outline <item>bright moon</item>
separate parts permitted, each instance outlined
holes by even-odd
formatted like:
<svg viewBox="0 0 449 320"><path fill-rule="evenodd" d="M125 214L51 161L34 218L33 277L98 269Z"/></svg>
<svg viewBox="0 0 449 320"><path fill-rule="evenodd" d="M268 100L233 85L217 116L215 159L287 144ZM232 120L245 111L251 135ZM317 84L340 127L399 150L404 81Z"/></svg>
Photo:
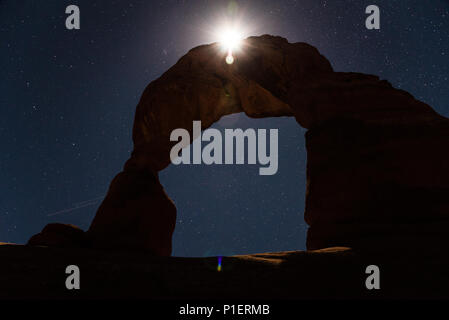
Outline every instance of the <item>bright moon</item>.
<svg viewBox="0 0 449 320"><path fill-rule="evenodd" d="M219 37L220 37L219 41L224 48L228 51L232 51L239 48L240 43L243 37L242 36L236 29L226 28L221 31Z"/></svg>
<svg viewBox="0 0 449 320"><path fill-rule="evenodd" d="M241 33L236 30L238 29L232 28L227 27L225 28L224 28L218 32L219 42L225 51L226 50L228 53L226 58L226 62L227 64L231 64L234 62L233 51L239 49L241 41L242 41L243 37Z"/></svg>

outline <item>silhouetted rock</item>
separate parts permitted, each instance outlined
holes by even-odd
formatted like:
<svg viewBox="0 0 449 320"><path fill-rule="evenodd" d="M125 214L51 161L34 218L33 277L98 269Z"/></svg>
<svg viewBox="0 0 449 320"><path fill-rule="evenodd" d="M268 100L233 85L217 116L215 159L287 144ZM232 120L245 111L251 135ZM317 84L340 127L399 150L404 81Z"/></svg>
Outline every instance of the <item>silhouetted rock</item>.
<svg viewBox="0 0 449 320"><path fill-rule="evenodd" d="M288 43L286 39L266 35L246 39L240 53L235 53L235 63L229 66L225 61L226 54L217 43L192 49L158 79L150 83L145 90L137 107L133 130L134 149L122 172L114 180L87 234L94 246L103 247L143 248L159 255L169 255L171 251L171 238L176 218L176 209L159 182L157 173L170 164L169 151L176 142L170 142L170 133L177 128L184 128L192 134L192 121L200 119L204 130L223 116L242 111L250 117L294 116L298 123L309 130L306 135L307 151L307 186L305 218L310 227L307 240L307 248L314 249L331 246L374 247L378 245L389 246L411 238L420 244L426 243L447 246L447 234L434 225L448 225L449 215L449 120L439 115L429 106L413 98L409 93L394 88L374 75L334 72L328 60L313 47L304 43Z"/></svg>
<svg viewBox="0 0 449 320"><path fill-rule="evenodd" d="M126 181L122 188L115 179L88 233L94 245L100 241L111 246L128 244L132 247L144 247L154 252L170 254L170 251L155 249L159 248L171 248L171 236L175 223L175 214L172 206L159 205L160 201L165 202L168 198L163 191L158 189L159 196L153 193L137 192L133 196L127 191L130 185L135 185L132 189L137 190L142 183L141 176L153 176L170 164L169 153L175 142L170 142L170 133L177 128L186 128L192 136L192 122L200 119L204 130L209 127L223 116L244 111L249 117L292 116L294 112L287 103L292 81L297 78L306 83L312 75L333 72L330 63L313 47L304 43L289 44L285 39L278 37L264 36L247 38L242 49L244 54L236 56L235 64L227 65L225 59L226 53L216 44L201 46L191 50L158 79L149 84L142 96L136 111L133 132L134 150L123 171L119 176ZM129 239L139 239L140 243L121 241L122 237ZM115 201L128 203L126 206L116 206ZM141 219L148 221L144 229L140 224ZM107 241L100 240L106 234L111 234ZM130 227L122 229L122 224Z"/></svg>
<svg viewBox="0 0 449 320"><path fill-rule="evenodd" d="M52 223L45 226L41 232L31 237L26 245L35 246L39 246L62 247L68 248L71 247L86 247L87 243L84 231L77 227L69 224Z"/></svg>
<svg viewBox="0 0 449 320"><path fill-rule="evenodd" d="M89 230L88 235L91 245L96 248L133 249L149 250L153 254L164 256L171 255L171 238L174 230L176 218L176 207L166 194L156 175L149 171L136 171L128 170L116 176L112 182L107 196L99 208Z"/></svg>
<svg viewBox="0 0 449 320"><path fill-rule="evenodd" d="M449 241L448 229L449 225L449 148L449 121L437 117L432 121L425 119L420 123L405 124L406 114L402 123L377 124L360 121L334 121L318 128L313 128L306 133L307 164L307 189L305 218L310 227L308 231L307 244L308 249L314 249L337 245L344 245L352 247L385 246L389 247L410 246L418 248L435 247L447 248Z"/></svg>

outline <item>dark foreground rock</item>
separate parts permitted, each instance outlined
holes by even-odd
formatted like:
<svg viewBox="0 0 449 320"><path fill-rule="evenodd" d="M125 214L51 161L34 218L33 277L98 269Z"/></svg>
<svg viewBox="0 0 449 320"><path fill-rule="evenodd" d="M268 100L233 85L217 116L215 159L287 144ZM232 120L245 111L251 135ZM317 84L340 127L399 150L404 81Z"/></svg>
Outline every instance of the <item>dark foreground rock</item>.
<svg viewBox="0 0 449 320"><path fill-rule="evenodd" d="M449 298L449 278L446 273L449 268L449 257L446 251L434 249L418 250L412 247L399 250L357 251L347 248L331 248L313 251L296 251L223 257L221 273L217 271L217 257L201 258L157 257L141 252L109 251L86 249L69 249L7 245L0 245L0 299L98 299L111 298L174 299L188 300L197 299L237 299L241 298L260 299L394 299L421 298ZM81 272L80 290L66 290L65 285L65 267L76 264ZM372 263L380 267L380 290L367 290L365 286L365 268Z"/></svg>

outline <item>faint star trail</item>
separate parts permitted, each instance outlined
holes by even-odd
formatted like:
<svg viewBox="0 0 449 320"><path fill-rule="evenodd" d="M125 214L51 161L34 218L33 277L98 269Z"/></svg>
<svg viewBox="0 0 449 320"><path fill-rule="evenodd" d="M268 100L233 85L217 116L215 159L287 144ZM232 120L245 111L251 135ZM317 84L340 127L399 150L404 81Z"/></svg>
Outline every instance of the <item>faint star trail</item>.
<svg viewBox="0 0 449 320"><path fill-rule="evenodd" d="M75 210L94 205L104 198L104 196L100 196L102 197L99 197L87 200L81 202L75 203L72 207L61 210L51 213L47 214L47 216L54 216L64 214Z"/></svg>

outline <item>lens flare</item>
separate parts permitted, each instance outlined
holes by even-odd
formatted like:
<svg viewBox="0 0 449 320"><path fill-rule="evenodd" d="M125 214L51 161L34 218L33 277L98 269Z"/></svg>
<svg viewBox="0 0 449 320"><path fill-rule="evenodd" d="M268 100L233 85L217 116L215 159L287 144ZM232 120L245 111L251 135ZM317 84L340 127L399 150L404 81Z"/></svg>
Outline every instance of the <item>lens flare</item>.
<svg viewBox="0 0 449 320"><path fill-rule="evenodd" d="M218 263L217 270L219 273L222 269L222 264L221 266L222 258L220 255L218 258Z"/></svg>
<svg viewBox="0 0 449 320"><path fill-rule="evenodd" d="M226 58L226 63L228 64L232 64L234 61L234 56L233 58L232 53L230 50Z"/></svg>

